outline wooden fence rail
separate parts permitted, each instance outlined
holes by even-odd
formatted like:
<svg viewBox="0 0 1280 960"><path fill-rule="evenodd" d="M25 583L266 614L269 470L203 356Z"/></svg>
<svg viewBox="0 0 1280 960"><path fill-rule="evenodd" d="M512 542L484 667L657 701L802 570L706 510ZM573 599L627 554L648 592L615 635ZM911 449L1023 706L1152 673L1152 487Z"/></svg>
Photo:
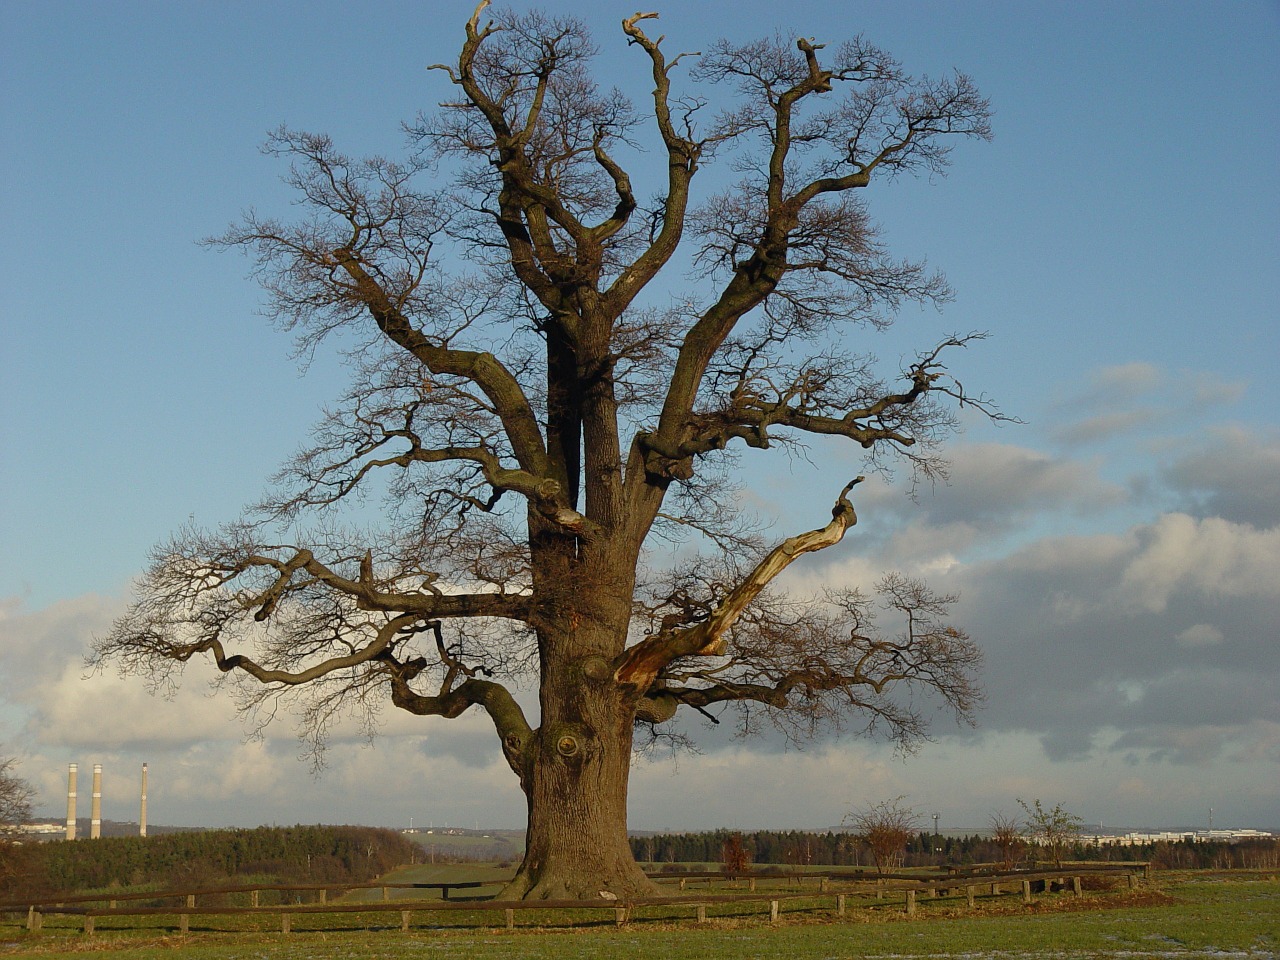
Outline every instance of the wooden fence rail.
<svg viewBox="0 0 1280 960"><path fill-rule="evenodd" d="M219 896L248 893L251 899L251 906L258 907L261 892L315 893L320 904L327 904L329 892L362 889L381 889L384 903L390 901L390 890L407 889L429 889L440 890L444 899L449 900L451 891L501 885L505 880L487 881L407 882L398 883L385 881L320 885L316 884L248 884L206 888L141 892L110 892L80 895L53 894L47 897L0 903L0 912L24 911L33 904L75 904L108 903L113 910L118 902L177 899L185 900L189 907L195 907L197 897Z"/></svg>
<svg viewBox="0 0 1280 960"><path fill-rule="evenodd" d="M432 914L461 911L480 913L503 913L506 928L514 928L516 914L536 910L612 912L617 925L637 918L636 912L649 908L692 908L697 921L705 923L707 907L718 905L765 905L770 922L778 922L784 905L807 901L809 909L823 909L824 901L841 918L846 914L851 898L867 901L862 906L884 906L886 896L902 897L903 908L908 915L916 914L918 897L963 897L972 909L978 896L1000 896L1019 885L1023 902L1032 903L1033 883L1044 882L1044 890L1051 890L1054 883L1070 888L1076 897L1082 896L1081 877L1093 874L1115 874L1113 870L1097 871L1074 869L1029 873L954 877L856 885L853 889L815 893L679 894L673 896L616 900L511 901L481 900L466 901L448 900L345 904L329 903L240 907L194 905L195 894L169 893L168 897L185 899L181 905L154 907L92 907L67 905L67 901L26 904L28 930L41 931L45 915L70 915L82 917L84 933L95 933L97 918L132 916L176 916L180 933L189 933L191 916L277 914L282 934L292 932L295 918L311 915L399 914L402 931L411 928L413 913ZM451 887L481 885L480 881L447 884ZM1137 874L1128 873L1130 887L1137 883ZM392 889L419 885L389 884ZM357 886L376 887L383 884L366 884Z"/></svg>
<svg viewBox="0 0 1280 960"><path fill-rule="evenodd" d="M261 892L314 893L321 904L326 903L330 892L364 889L381 889L383 902L391 902L390 891L409 889L436 889L448 901L453 890L502 885L504 880L496 879L491 881L399 882L383 880L357 883L311 884L245 884L203 888L140 892L112 892L70 895L59 894L0 903L0 912L26 911L31 905L106 903L113 906L122 901L184 899L188 906L196 906L197 898L248 893L253 907L258 907ZM1012 882L1022 878L1041 879L1045 871L1016 871L1012 873L999 873L986 869L949 873L944 877L938 874L877 873L867 870L851 870L846 868L821 871L750 871L736 872L716 871L648 872L647 877L660 883L679 884L681 890L686 889L689 881L705 881L710 890L718 883L747 882L751 891L755 891L758 882L794 881L800 889L809 881L825 893L832 883L871 883L886 890L905 889L901 884L916 885L933 882L952 886L967 881L975 883ZM1086 875L1141 872L1145 879L1150 879L1150 864L1146 862L1074 864L1050 871Z"/></svg>

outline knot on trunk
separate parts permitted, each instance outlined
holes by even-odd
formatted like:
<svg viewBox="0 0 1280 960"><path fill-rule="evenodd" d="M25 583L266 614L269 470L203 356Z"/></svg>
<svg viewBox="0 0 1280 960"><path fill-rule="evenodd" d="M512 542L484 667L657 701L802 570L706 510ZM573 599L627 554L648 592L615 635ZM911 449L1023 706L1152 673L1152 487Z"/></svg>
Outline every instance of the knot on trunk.
<svg viewBox="0 0 1280 960"><path fill-rule="evenodd" d="M583 676L589 680L600 681L608 679L612 673L611 665L604 657L596 655L584 657L580 664L580 669Z"/></svg>

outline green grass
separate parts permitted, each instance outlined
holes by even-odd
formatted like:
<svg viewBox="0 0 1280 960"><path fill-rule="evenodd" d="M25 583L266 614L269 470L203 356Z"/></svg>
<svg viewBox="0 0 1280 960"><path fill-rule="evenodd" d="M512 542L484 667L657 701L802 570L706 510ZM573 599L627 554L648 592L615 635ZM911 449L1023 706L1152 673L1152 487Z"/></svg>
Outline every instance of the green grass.
<svg viewBox="0 0 1280 960"><path fill-rule="evenodd" d="M738 918L715 918L701 927L691 920L653 919L660 911L647 911L639 921L618 929L605 915L594 915L590 926L572 929L552 926L570 918L545 913L519 914L515 932L486 926L503 920L477 913L414 916L414 924L440 923L401 933L398 913L299 918L302 933L279 934L275 916L257 918L259 931L224 932L240 920L192 917L193 933L185 938L158 930L154 919L131 925L122 917L100 922L100 932L89 938L78 932L73 918L50 918L43 933L29 936L15 917L0 919L0 956L107 957L129 960L183 959L343 960L347 957L449 960L636 958L675 960L730 957L748 960L843 958L962 958L966 960L1011 960L1015 957L1066 958L1202 958L1268 957L1280 954L1280 882L1273 880L1171 878L1162 878L1138 891L1090 895L1082 903L1067 895L1038 896L1030 909L1014 896L980 903L971 913L962 901L921 899L918 917L907 920L898 903L871 910L852 910L847 920L836 919L829 910L786 914L777 926L769 925L760 904Z"/></svg>

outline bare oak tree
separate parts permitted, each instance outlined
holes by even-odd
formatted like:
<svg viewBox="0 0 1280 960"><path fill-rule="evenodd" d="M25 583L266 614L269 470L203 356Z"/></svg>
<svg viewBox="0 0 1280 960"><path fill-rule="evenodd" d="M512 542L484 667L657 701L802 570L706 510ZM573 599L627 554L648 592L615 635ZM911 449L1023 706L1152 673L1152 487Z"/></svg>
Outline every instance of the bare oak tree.
<svg viewBox="0 0 1280 960"><path fill-rule="evenodd" d="M31 802L35 794L29 783L16 774L16 758L0 758L0 894L8 900L12 886L24 871L24 863L29 857L29 836L20 828L31 821Z"/></svg>
<svg viewBox="0 0 1280 960"><path fill-rule="evenodd" d="M1001 812L994 812L990 818L992 840L1000 852L1002 868L1007 872L1013 869L1026 845L1024 838L1024 825L1018 818Z"/></svg>
<svg viewBox="0 0 1280 960"><path fill-rule="evenodd" d="M926 732L918 693L929 690L965 719L976 705L978 649L944 618L951 599L901 574L884 577L875 596L851 588L811 599L783 596L769 586L798 557L836 545L857 521L849 482L816 528L766 544L737 513L730 478L742 455L826 436L853 441L876 469L900 460L925 479L943 471L937 448L963 405L999 415L949 375L947 357L979 335L956 336L923 351L887 380L853 335L887 325L900 304L947 299L942 277L889 255L858 193L877 180L943 170L953 138L988 136L988 106L964 75L918 80L862 38L831 49L806 39L774 39L673 56L644 28L657 14L639 13L622 22L622 35L653 79L639 105L592 79L593 45L583 25L570 18L503 12L486 22L483 2L468 22L456 62L438 66L456 96L409 126L414 149L407 161L347 158L326 137L280 129L268 149L287 160L304 213L294 222L250 216L214 242L251 253L274 316L309 353L333 336L349 354L353 384L278 478L278 493L242 520L214 533L188 529L157 550L137 600L93 655L168 685L192 657L211 657L253 712L292 698L313 743L350 710L372 723L384 702L417 715L453 718L475 706L486 712L528 803L528 853L506 897L625 895L650 890L626 843L626 792L636 730L660 735L682 708L713 716L734 709L744 733L771 721L796 738L856 722L907 744ZM343 526L343 505L371 494L385 497L385 527L373 534ZM714 161L736 173L696 199L694 178ZM534 677L537 717L513 695L513 683Z"/></svg>
<svg viewBox="0 0 1280 960"><path fill-rule="evenodd" d="M0 844L23 835L19 828L31 820L31 803L34 793L30 785L15 773L16 762L14 758L0 759Z"/></svg>
<svg viewBox="0 0 1280 960"><path fill-rule="evenodd" d="M920 817L916 811L902 802L904 798L901 796L854 810L845 817L844 823L852 829L855 840L865 845L870 851L878 873L882 875L902 867L908 842L915 836L919 826Z"/></svg>

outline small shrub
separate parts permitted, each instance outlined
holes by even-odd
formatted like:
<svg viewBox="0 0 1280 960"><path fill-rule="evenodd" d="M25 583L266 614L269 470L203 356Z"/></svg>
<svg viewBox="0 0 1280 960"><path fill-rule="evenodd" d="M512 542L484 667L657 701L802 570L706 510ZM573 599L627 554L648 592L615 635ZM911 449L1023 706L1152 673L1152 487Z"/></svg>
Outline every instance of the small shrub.
<svg viewBox="0 0 1280 960"><path fill-rule="evenodd" d="M724 871L728 873L741 873L750 869L751 861L751 855L744 845L740 834L735 833L726 840L722 848L722 866Z"/></svg>

